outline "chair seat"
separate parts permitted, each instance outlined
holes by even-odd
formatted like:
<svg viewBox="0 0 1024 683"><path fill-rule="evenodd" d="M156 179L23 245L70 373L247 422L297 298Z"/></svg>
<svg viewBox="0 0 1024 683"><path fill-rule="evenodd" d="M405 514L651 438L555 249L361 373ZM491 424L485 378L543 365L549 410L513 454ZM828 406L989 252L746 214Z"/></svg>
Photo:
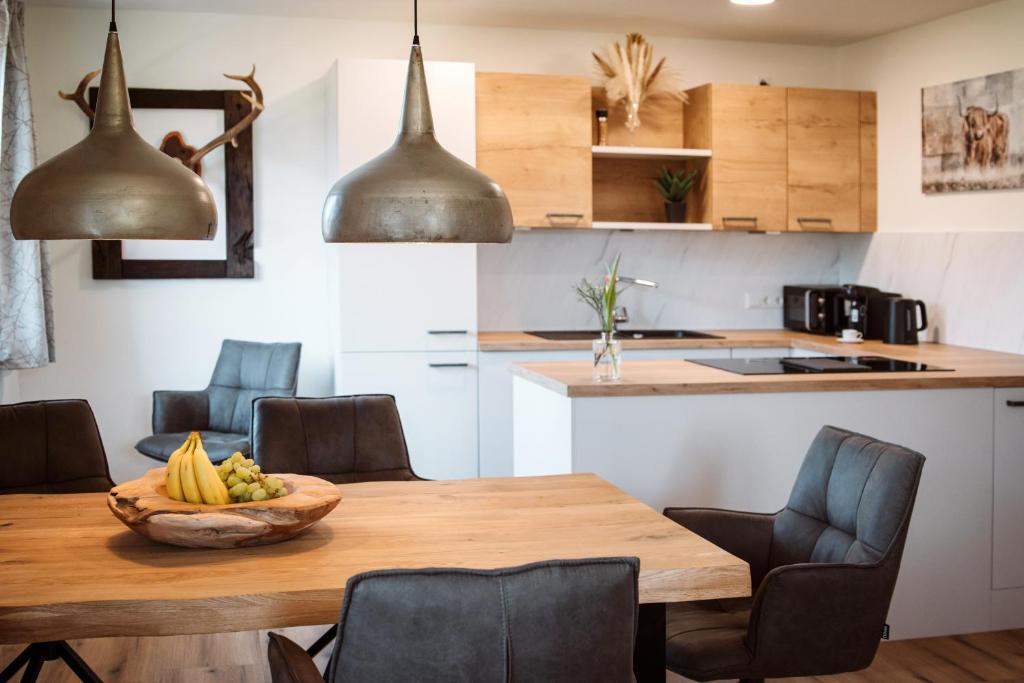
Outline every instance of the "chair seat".
<svg viewBox="0 0 1024 683"><path fill-rule="evenodd" d="M213 463L217 463L229 457L237 450L248 458L251 451L250 443L246 435L240 434L211 431L201 431L203 446ZM148 457L166 462L172 453L182 445L188 436L189 432L159 434L145 437L136 444L136 450Z"/></svg>
<svg viewBox="0 0 1024 683"><path fill-rule="evenodd" d="M666 630L666 662L669 669L681 675L698 680L711 680L719 678L744 678L744 671L751 661L751 655L745 642L750 614L751 598L729 599L671 604L667 605Z"/></svg>

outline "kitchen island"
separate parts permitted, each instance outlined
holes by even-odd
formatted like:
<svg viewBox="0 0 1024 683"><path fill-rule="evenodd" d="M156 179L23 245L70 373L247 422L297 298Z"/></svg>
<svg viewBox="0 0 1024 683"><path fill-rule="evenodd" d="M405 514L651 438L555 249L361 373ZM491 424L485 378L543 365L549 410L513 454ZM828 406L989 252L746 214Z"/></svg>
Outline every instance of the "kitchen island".
<svg viewBox="0 0 1024 683"><path fill-rule="evenodd" d="M706 506L772 512L783 506L808 446L822 425L831 424L916 449L928 457L890 617L894 638L906 638L1024 626L1024 357L945 345L893 346L872 342L856 345L840 344L828 338L777 332L789 340L796 356L803 350L836 355L874 355L940 366L949 371L810 375L739 375L684 360L630 361L626 352L621 382L593 382L589 361L520 364L513 368L513 460L515 475L594 472L658 509L667 506Z"/></svg>

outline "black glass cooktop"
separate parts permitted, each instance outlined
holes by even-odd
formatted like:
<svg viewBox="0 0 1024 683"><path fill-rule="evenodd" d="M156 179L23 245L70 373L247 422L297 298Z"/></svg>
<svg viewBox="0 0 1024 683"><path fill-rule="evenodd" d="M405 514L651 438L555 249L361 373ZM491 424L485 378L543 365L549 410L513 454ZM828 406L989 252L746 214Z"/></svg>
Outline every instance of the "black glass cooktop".
<svg viewBox="0 0 1024 683"><path fill-rule="evenodd" d="M821 374L872 372L911 372L948 371L949 369L926 364L906 361L877 356L827 356L829 357L791 358L746 358L724 359L692 360L690 362L727 371L735 374L746 375L800 374Z"/></svg>

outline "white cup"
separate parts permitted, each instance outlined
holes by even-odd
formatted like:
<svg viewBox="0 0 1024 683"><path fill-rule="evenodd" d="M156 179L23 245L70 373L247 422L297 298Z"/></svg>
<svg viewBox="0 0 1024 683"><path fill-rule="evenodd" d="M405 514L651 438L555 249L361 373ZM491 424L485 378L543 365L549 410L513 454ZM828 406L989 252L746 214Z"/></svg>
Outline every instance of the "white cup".
<svg viewBox="0 0 1024 683"><path fill-rule="evenodd" d="M863 340L863 335L860 331L853 329L843 329L839 338L844 342L858 342Z"/></svg>

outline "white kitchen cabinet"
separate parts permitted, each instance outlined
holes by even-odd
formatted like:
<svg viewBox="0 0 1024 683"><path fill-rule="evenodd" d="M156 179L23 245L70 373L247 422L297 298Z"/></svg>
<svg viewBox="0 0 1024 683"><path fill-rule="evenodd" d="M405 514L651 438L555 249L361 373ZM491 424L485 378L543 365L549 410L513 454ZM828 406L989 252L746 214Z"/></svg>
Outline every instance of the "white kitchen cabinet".
<svg viewBox="0 0 1024 683"><path fill-rule="evenodd" d="M474 350L476 346L477 289L476 282L476 244L390 244L327 244L332 251L333 333L335 347L343 352ZM338 60L329 81L328 170L331 183L382 152L392 144L399 129L407 67L406 60ZM476 164L476 90L474 63L426 62L425 66L436 135L443 147L467 163ZM372 93L372 97L353 102L352 93Z"/></svg>
<svg viewBox="0 0 1024 683"><path fill-rule="evenodd" d="M1024 389L995 389L994 422L994 493L993 516L993 566L992 587L996 589L1019 588L1024 587Z"/></svg>
<svg viewBox="0 0 1024 683"><path fill-rule="evenodd" d="M791 356L793 350L787 347L739 347L730 349L732 358L779 358Z"/></svg>
<svg viewBox="0 0 1024 683"><path fill-rule="evenodd" d="M384 352L380 353L341 353L337 370L342 394L386 393L394 395L399 409L413 468L421 476L432 479L456 479L478 477L477 442L477 369L475 352Z"/></svg>
<svg viewBox="0 0 1024 683"><path fill-rule="evenodd" d="M513 431L512 366L519 363L591 360L591 352L586 350L564 350L558 351L485 352L479 352L479 450L480 476L513 476ZM624 348L622 354L622 372L627 377L629 372L629 363L634 360L649 360L711 358L728 358L730 349L726 348L700 349L647 349L643 350Z"/></svg>
<svg viewBox="0 0 1024 683"><path fill-rule="evenodd" d="M476 358L477 280L476 244L326 244L331 274L330 332L334 351L335 394L388 393L396 396L414 469L422 476L434 479L477 477L477 377ZM403 103L407 66L406 60L361 60L338 60L329 78L327 167L330 184L390 147L398 132ZM475 66L470 63L425 62L436 136L446 149L469 164L476 164ZM354 102L351 93L373 93Z"/></svg>

